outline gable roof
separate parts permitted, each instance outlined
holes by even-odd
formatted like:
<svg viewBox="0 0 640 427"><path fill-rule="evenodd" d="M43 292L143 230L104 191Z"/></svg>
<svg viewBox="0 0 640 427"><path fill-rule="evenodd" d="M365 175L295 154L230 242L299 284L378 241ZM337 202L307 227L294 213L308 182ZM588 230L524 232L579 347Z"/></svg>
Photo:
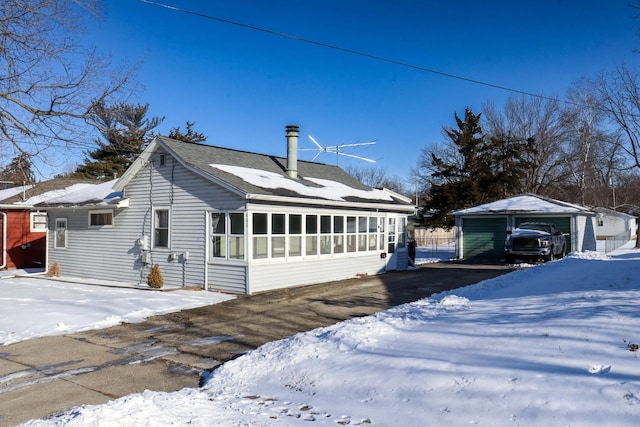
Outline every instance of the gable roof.
<svg viewBox="0 0 640 427"><path fill-rule="evenodd" d="M112 188L116 181L100 182L93 180L87 180L68 178L56 178L32 185L19 187L0 191L0 199L1 207L5 209L27 209L33 207L71 206L107 204L120 199L122 193L114 193Z"/></svg>
<svg viewBox="0 0 640 427"><path fill-rule="evenodd" d="M594 214L589 208L569 203L532 194L524 194L469 208L460 210L453 212L453 216L476 215L507 214L536 214L540 213L547 214L573 214L580 213L593 215Z"/></svg>
<svg viewBox="0 0 640 427"><path fill-rule="evenodd" d="M318 204L345 205L356 204L377 205L409 211L414 209L410 199L383 189L376 189L366 186L337 166L299 160L297 166L298 178L290 178L286 172L287 160L279 157L195 143L190 143L163 137L156 137L128 170L123 175L115 187L117 191L122 191L126 185L149 160L154 151L160 148L164 149L186 168L210 180L247 199Z"/></svg>

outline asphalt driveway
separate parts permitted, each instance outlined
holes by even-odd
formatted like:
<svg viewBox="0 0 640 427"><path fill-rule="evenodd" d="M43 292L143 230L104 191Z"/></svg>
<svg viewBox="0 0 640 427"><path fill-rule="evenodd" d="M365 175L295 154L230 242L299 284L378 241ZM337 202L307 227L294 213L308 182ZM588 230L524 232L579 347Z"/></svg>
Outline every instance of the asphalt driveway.
<svg viewBox="0 0 640 427"><path fill-rule="evenodd" d="M12 426L30 419L46 417L83 404L100 404L119 397L148 390L173 391L188 387L197 387L202 373L265 343L351 318L368 315L394 306L498 276L514 270L504 266L455 263L424 264L420 269L268 292L247 296L210 306L196 308L150 318L141 323L123 324L105 329L23 341L0 348L0 426Z"/></svg>

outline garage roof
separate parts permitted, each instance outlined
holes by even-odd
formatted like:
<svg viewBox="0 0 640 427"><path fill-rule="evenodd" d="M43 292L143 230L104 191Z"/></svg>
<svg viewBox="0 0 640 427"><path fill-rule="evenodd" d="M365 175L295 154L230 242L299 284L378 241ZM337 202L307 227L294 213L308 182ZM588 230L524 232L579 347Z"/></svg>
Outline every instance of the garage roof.
<svg viewBox="0 0 640 427"><path fill-rule="evenodd" d="M535 213L554 214L574 214L578 213L589 214L596 214L588 208L573 204L532 194L524 194L469 208L460 210L453 212L455 216L492 214L515 214L524 213L531 214Z"/></svg>

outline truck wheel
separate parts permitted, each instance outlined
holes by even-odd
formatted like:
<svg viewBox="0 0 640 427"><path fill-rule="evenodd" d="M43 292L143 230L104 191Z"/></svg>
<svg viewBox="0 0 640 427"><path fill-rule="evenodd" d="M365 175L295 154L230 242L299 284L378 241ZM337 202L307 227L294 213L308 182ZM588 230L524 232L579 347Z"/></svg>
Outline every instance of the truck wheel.
<svg viewBox="0 0 640 427"><path fill-rule="evenodd" d="M559 258L564 258L566 254L566 248L563 244L562 250L559 255Z"/></svg>
<svg viewBox="0 0 640 427"><path fill-rule="evenodd" d="M508 264L514 264L515 262L515 256L513 255L505 255L505 262Z"/></svg>
<svg viewBox="0 0 640 427"><path fill-rule="evenodd" d="M554 249L555 248L551 247L549 255L543 257L543 261L545 262L552 261L555 259L554 254Z"/></svg>

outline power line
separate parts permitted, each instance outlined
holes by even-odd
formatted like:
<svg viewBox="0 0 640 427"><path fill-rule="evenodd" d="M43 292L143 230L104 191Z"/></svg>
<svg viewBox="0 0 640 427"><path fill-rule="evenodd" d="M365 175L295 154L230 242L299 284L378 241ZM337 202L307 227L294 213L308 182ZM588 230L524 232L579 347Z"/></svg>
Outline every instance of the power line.
<svg viewBox="0 0 640 427"><path fill-rule="evenodd" d="M543 99L553 101L559 101L556 98L533 93L475 79L461 76L420 66L397 60L377 55L359 51L326 43L281 32L251 25L185 9L169 5L148 0L139 0L141 2L179 12L233 25L240 27L294 40L327 48L379 61L393 64L421 71L467 82L519 94Z"/></svg>

